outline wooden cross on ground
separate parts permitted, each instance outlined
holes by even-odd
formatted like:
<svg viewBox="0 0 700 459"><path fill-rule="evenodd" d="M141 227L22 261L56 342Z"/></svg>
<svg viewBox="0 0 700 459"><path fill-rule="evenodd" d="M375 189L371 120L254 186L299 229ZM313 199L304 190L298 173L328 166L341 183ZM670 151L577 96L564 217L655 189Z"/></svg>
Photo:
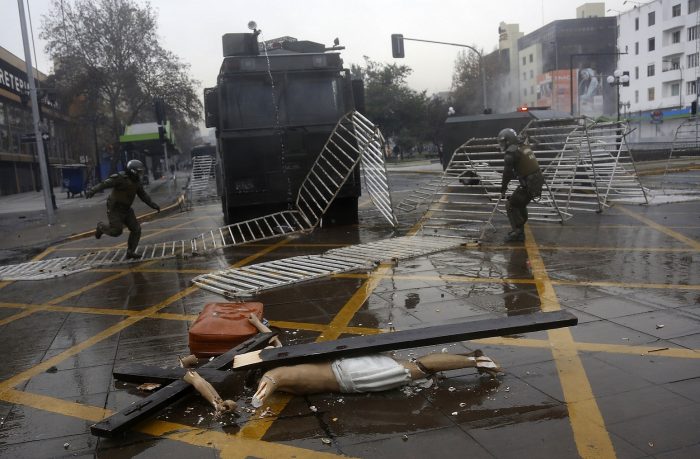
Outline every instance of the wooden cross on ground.
<svg viewBox="0 0 700 459"><path fill-rule="evenodd" d="M572 326L577 325L578 319L568 311L554 311L434 326L373 335L358 336L329 341L293 345L280 348L265 348L276 333L261 333L199 367L195 370L211 383L219 383L231 374L228 370L246 370L256 368L267 368L387 351L412 348L499 336L504 336ZM194 387L181 379L187 370L183 368L161 368L138 365L132 365L112 373L114 378L122 381L139 383L152 382L167 384L156 392L119 412L91 426L92 435L103 437L113 437L124 432L135 424L152 416L161 409L190 393ZM240 356L234 364L234 356Z"/></svg>

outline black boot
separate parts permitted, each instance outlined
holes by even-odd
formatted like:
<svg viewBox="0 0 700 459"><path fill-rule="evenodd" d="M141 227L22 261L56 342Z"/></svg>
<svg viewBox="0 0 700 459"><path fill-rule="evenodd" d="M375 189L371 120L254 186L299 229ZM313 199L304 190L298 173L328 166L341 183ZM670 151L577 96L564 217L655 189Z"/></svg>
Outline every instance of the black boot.
<svg viewBox="0 0 700 459"><path fill-rule="evenodd" d="M98 222L95 232L95 237L96 239L100 239L104 232L103 233L102 226L102 222Z"/></svg>
<svg viewBox="0 0 700 459"><path fill-rule="evenodd" d="M517 229L512 231L511 231L505 239L505 242L524 242L525 240L525 235L523 230L521 229Z"/></svg>
<svg viewBox="0 0 700 459"><path fill-rule="evenodd" d="M126 258L129 259L140 259L141 257L142 256L136 253L136 252L131 250L127 250L126 254Z"/></svg>

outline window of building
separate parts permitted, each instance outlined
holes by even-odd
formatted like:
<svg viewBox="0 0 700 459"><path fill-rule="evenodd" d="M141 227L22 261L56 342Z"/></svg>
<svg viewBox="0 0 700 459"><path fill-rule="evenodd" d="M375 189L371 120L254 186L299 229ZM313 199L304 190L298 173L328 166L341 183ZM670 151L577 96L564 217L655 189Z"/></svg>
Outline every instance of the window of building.
<svg viewBox="0 0 700 459"><path fill-rule="evenodd" d="M675 56L668 59L666 59L661 62L666 65L662 65L663 71L666 72L664 71L676 70L680 68L680 56Z"/></svg>
<svg viewBox="0 0 700 459"><path fill-rule="evenodd" d="M635 30L639 30L639 18L635 18L634 22L635 26Z"/></svg>
<svg viewBox="0 0 700 459"><path fill-rule="evenodd" d="M523 80L527 80L527 73L525 72L523 72Z"/></svg>
<svg viewBox="0 0 700 459"><path fill-rule="evenodd" d="M647 76L650 77L655 75L655 66L654 64L650 64L647 68Z"/></svg>
<svg viewBox="0 0 700 459"><path fill-rule="evenodd" d="M671 96L678 96L680 93L680 83L674 83L670 85L671 92Z"/></svg>
<svg viewBox="0 0 700 459"><path fill-rule="evenodd" d="M635 103L639 103L639 92L640 91L636 90L634 92L634 97Z"/></svg>
<svg viewBox="0 0 700 459"><path fill-rule="evenodd" d="M681 33L679 29L678 31L676 31L672 32L671 37L672 44L673 43L680 43L681 39L680 38Z"/></svg>
<svg viewBox="0 0 700 459"><path fill-rule="evenodd" d="M534 76L533 70L530 70L530 78L533 78Z"/></svg>
<svg viewBox="0 0 700 459"><path fill-rule="evenodd" d="M648 39L648 51L650 51L650 52L655 50L655 38L653 37Z"/></svg>
<svg viewBox="0 0 700 459"><path fill-rule="evenodd" d="M688 0L688 14L694 13L698 11L699 8L700 10L700 0Z"/></svg>
<svg viewBox="0 0 700 459"><path fill-rule="evenodd" d="M653 26L655 23L655 12L649 12L648 15L648 26Z"/></svg>
<svg viewBox="0 0 700 459"><path fill-rule="evenodd" d="M522 59L522 64L525 65L526 65L526 58L524 55Z"/></svg>
<svg viewBox="0 0 700 459"><path fill-rule="evenodd" d="M681 5L679 4L672 6L672 17L677 17L681 15Z"/></svg>
<svg viewBox="0 0 700 459"><path fill-rule="evenodd" d="M693 68L698 66L699 60L699 53L692 53L694 54L689 54L687 57L687 67L689 68Z"/></svg>
<svg viewBox="0 0 700 459"><path fill-rule="evenodd" d="M690 27L687 30L687 39L688 41L692 41L697 40L698 36L698 25Z"/></svg>
<svg viewBox="0 0 700 459"><path fill-rule="evenodd" d="M635 79L639 79L639 68L637 65L634 70Z"/></svg>
<svg viewBox="0 0 700 459"><path fill-rule="evenodd" d="M531 86L530 89L530 93L531 95L534 94L534 86Z"/></svg>
<svg viewBox="0 0 700 459"><path fill-rule="evenodd" d="M639 42L635 42L635 55L638 55L639 53Z"/></svg>
<svg viewBox="0 0 700 459"><path fill-rule="evenodd" d="M686 82L686 94L690 95L691 94L696 94L697 90L697 88L696 81L688 81L690 82Z"/></svg>
<svg viewBox="0 0 700 459"><path fill-rule="evenodd" d="M533 61L533 54L529 54L529 62L532 63Z"/></svg>
<svg viewBox="0 0 700 459"><path fill-rule="evenodd" d="M649 89L648 87L648 101L654 101L655 97L655 89L654 87L650 87Z"/></svg>

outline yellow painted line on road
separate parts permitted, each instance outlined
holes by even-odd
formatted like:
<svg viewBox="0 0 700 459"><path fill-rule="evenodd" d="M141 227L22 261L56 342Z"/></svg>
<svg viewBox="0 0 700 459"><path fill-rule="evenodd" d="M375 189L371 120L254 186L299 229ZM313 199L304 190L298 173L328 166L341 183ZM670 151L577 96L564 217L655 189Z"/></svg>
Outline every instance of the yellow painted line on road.
<svg viewBox="0 0 700 459"><path fill-rule="evenodd" d="M645 289L678 290L689 290L693 291L700 290L700 285L672 284L650 283L617 282L601 281L579 281L557 280L551 280L552 285L574 286L581 287L617 287L622 288Z"/></svg>
<svg viewBox="0 0 700 459"><path fill-rule="evenodd" d="M145 235L141 237L141 241L151 238L158 235L177 230L179 230L188 223L197 221L202 220L209 217L199 216L201 217L196 217L184 223L170 227L166 228L160 229L152 233ZM128 242L129 241L117 244L116 248L123 248L127 246Z"/></svg>
<svg viewBox="0 0 700 459"><path fill-rule="evenodd" d="M2 326L23 318L28 316L34 313L35 311L29 309L12 315L0 320L0 326Z"/></svg>
<svg viewBox="0 0 700 459"><path fill-rule="evenodd" d="M580 456L584 458L616 458L613 446L584 368L577 351L573 337L568 328L548 330L548 336L567 407L577 449ZM526 226L526 240L525 245L540 299L542 312L561 310L559 302L530 228Z"/></svg>
<svg viewBox="0 0 700 459"><path fill-rule="evenodd" d="M124 277L129 274L134 272L137 268L129 268L107 277L91 283L87 285L73 290L65 294L48 301L47 304L53 305L58 304L68 299L79 295L95 288L109 283L117 279ZM140 265L140 266L149 265L154 263L158 260L150 260Z"/></svg>
<svg viewBox="0 0 700 459"><path fill-rule="evenodd" d="M66 242L70 242L91 236L93 236L96 230L91 230L80 233L72 235L66 238ZM177 206L179 206L183 198L182 195L177 198L176 202L167 206L160 211L166 212L172 209ZM140 222L153 216L160 212L154 211L149 211L148 213L137 216L137 220ZM169 218L168 216L163 219Z"/></svg>
<svg viewBox="0 0 700 459"><path fill-rule="evenodd" d="M393 269L393 265L387 264L381 264L368 278L352 296L335 316L326 329L319 337L316 341L328 341L337 339L342 332L362 306L367 300L378 285L386 273Z"/></svg>
<svg viewBox="0 0 700 459"><path fill-rule="evenodd" d="M689 359L700 359L700 349L670 348L666 349L665 346L644 346L581 342L573 342L576 349L581 352L591 352L642 356L651 355L661 357ZM511 347L535 348L548 349L552 348L549 340L532 339L522 338L494 337L475 340L473 342L486 345L491 345Z"/></svg>
<svg viewBox="0 0 700 459"><path fill-rule="evenodd" d="M45 371L52 366L58 365L64 360L75 355L92 346L108 338L141 320L148 317L163 308L197 290L197 287L191 286L146 309L142 310L118 323L109 327L78 344L62 352L51 358L40 363L1 382L0 383L0 394L9 389Z"/></svg>
<svg viewBox="0 0 700 459"><path fill-rule="evenodd" d="M143 319L151 316L172 303L198 290L198 286L190 286L160 302L152 306L137 312L118 323L100 332L88 339L35 366L5 380L0 383L0 393L9 389L23 382L70 357L99 342L110 337L126 328ZM249 262L267 253L284 244L285 240L280 242L269 247L236 263L234 266L240 266ZM52 303L57 300L53 300L48 303Z"/></svg>
<svg viewBox="0 0 700 459"><path fill-rule="evenodd" d="M464 276L446 275L433 276L423 275L397 275L382 273L341 273L330 276L334 278L364 279L372 277L380 277L384 279L409 280L438 281L446 281L458 283L473 283L496 284L534 284L535 280L529 279L499 278L481 278Z"/></svg>
<svg viewBox="0 0 700 459"><path fill-rule="evenodd" d="M636 355L651 353L658 356L680 358L700 359L700 350L696 349L674 348L659 350L659 347L608 344L600 343L576 342L575 345L579 351L612 353ZM115 309L68 306L54 306L45 304L39 305L9 302L0 302L0 308L30 310L31 312L44 311L63 313L73 313L131 317L140 315L142 311ZM550 348L548 340L501 338L496 337L483 339L474 341L485 344L534 348ZM282 329L312 331L322 333L330 327L324 324L283 321L270 321L271 325ZM390 330L373 328L346 326L337 329L339 334L370 335L388 332ZM158 313L154 313L149 318L156 319L192 322L197 319L198 314Z"/></svg>
<svg viewBox="0 0 700 459"><path fill-rule="evenodd" d="M565 251L570 252L574 251L593 252L601 252L605 251L616 252L630 252L653 253L691 253L693 250L686 247L604 247L582 246L539 246L539 251Z"/></svg>
<svg viewBox="0 0 700 459"><path fill-rule="evenodd" d="M300 458L336 458L341 456L334 454L314 451L292 446L243 439L223 432L207 430L182 424L155 420L148 423L138 425L134 429L146 434L181 442L191 445L206 448L214 448L221 452L221 457L241 458L250 457ZM109 409L73 402L38 394L24 392L13 389L2 394L1 399L7 403L19 404L40 410L92 422L97 422L115 413Z"/></svg>
<svg viewBox="0 0 700 459"><path fill-rule="evenodd" d="M48 255L52 253L56 249L53 247L49 247L37 255L32 258L31 261L39 261L46 257ZM1 289L15 282L16 281L0 281L0 289Z"/></svg>
<svg viewBox="0 0 700 459"><path fill-rule="evenodd" d="M354 316L371 294L381 280L381 276L391 269L392 265L386 265L382 264L376 269L377 277L370 276L351 297L345 304L327 327L323 331L316 341L326 341L335 339L345 332L347 326ZM239 435L246 438L257 439L261 439L272 425L276 417L261 419L251 419L247 424L240 429ZM276 413L281 413L291 398L291 396L278 394L273 394L267 405Z"/></svg>
<svg viewBox="0 0 700 459"><path fill-rule="evenodd" d="M700 250L700 242L697 241L652 220L638 213L621 206L619 207L614 207L629 216L636 219L641 222L645 223L646 225L671 237L686 244L696 250Z"/></svg>
<svg viewBox="0 0 700 459"><path fill-rule="evenodd" d="M676 284L646 283L624 282L594 281L578 280L580 281L548 279L552 285L559 285L583 287L612 287L642 289L685 290L700 290L700 285ZM461 276L441 276L419 275L386 275L382 278L390 278L400 280L443 281L458 283L493 284L536 284L536 281L531 279L497 278L480 278ZM368 278L373 274L362 273L350 274L347 273L343 274L336 274L330 277L337 278L344 278L363 279Z"/></svg>
<svg viewBox="0 0 700 459"><path fill-rule="evenodd" d="M135 316L141 312L137 310L129 310L102 308L80 307L63 305L37 304L33 304L9 302L0 302L0 308L13 308L30 310L35 312L44 311L62 313L75 313L99 315L128 316Z"/></svg>

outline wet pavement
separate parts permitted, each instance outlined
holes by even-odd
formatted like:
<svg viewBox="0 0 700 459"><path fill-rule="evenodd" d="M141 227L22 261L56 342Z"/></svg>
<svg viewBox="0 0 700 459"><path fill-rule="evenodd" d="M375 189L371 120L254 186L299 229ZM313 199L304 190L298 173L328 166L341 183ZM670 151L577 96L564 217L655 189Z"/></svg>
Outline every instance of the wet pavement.
<svg viewBox="0 0 700 459"><path fill-rule="evenodd" d="M307 254L411 233L422 210L398 214L400 228L391 228L362 196L360 225L320 228L311 234L232 248L187 260L156 260L133 266L89 270L63 279L0 283L0 351L4 359L0 374L0 457L327 457L339 455L370 458L441 457L584 457L659 458L700 457L700 202L696 200L648 206L616 205L601 214L580 214L563 224L530 222L525 244L500 244L507 231L507 218L499 215L483 243L379 267L372 272L351 273L265 292L254 299L265 304L265 317L282 330L282 342L289 344L456 322L566 308L580 319L577 327L397 352L401 358L443 350L458 352L480 348L506 369L499 377L479 376L471 369L448 371L433 387L354 395L274 396L268 402L272 415L249 409L253 388L239 372L216 386L223 398L234 399L242 409L215 420L207 403L199 396L188 396L121 438L101 439L91 435L88 426L148 395L130 384L112 380L112 369L131 363L173 366L188 349L187 329L206 303L224 300L190 285L192 277L218 269ZM223 224L219 205L213 204L143 223L143 242L186 238ZM126 236L116 239L80 239L52 245L37 258L78 255L87 249L125 244ZM390 173L394 204L435 175L403 168ZM689 171L678 182L698 184L700 171Z"/></svg>

